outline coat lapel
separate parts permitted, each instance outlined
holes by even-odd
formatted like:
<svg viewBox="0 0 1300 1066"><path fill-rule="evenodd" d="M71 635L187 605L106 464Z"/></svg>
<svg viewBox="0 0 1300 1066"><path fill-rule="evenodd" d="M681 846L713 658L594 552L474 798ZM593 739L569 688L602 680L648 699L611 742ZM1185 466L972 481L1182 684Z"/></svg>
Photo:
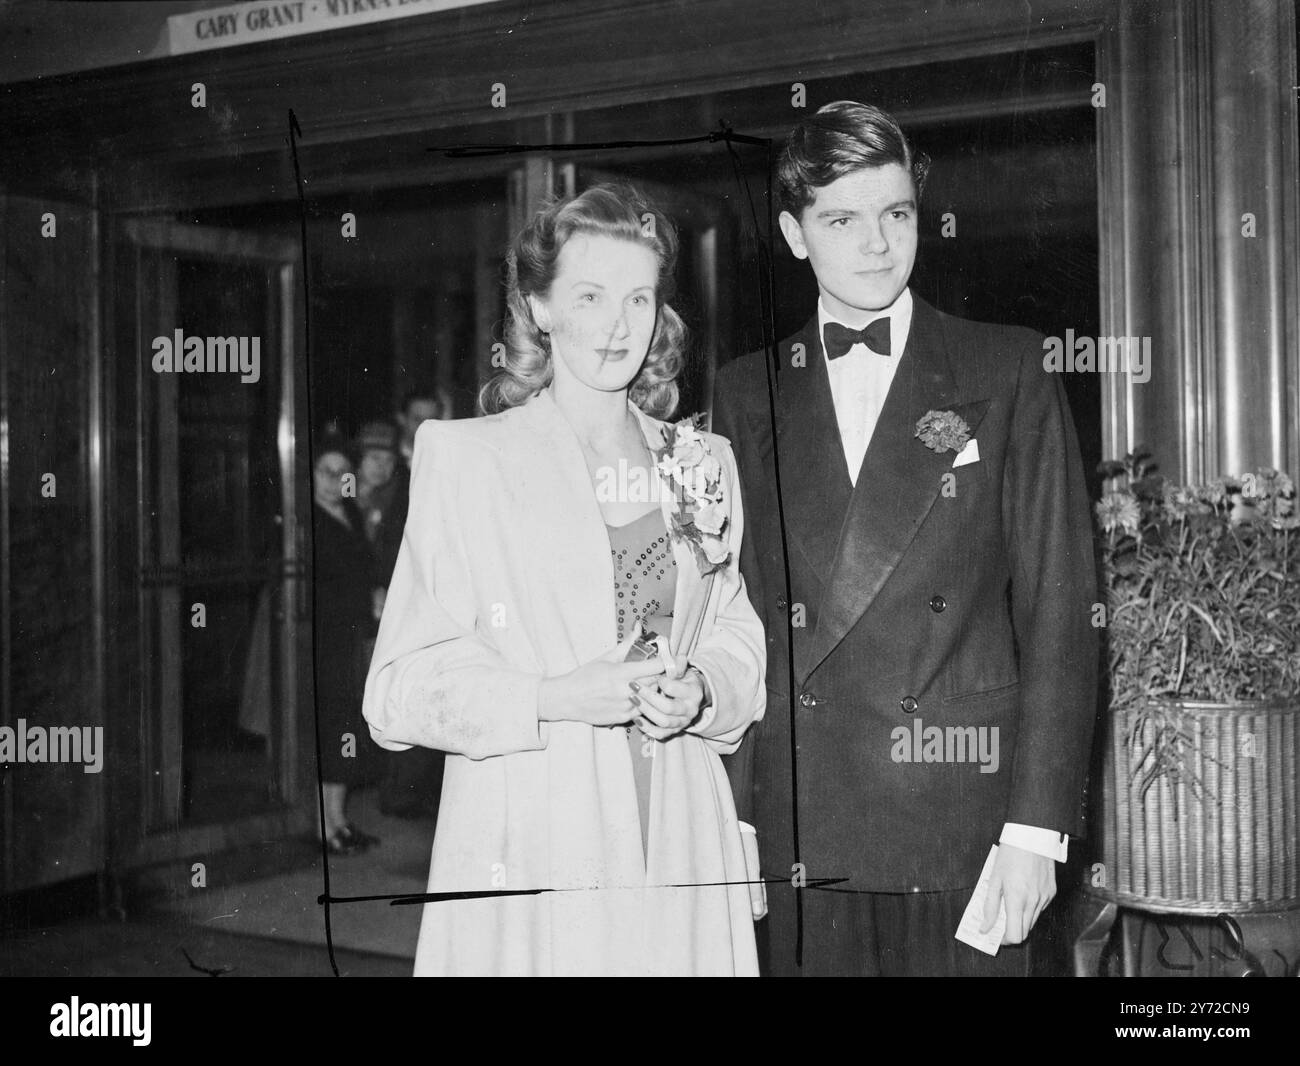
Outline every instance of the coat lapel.
<svg viewBox="0 0 1300 1066"><path fill-rule="evenodd" d="M519 409L520 416L530 430L528 457L514 468L517 497L503 502L503 521L517 521L522 514L539 555L549 557L550 563L529 575L536 584L534 595L554 600L574 650L588 658L607 650L616 630L614 572L608 535L578 438L545 388ZM558 537L540 531L563 530ZM539 435L546 446L539 446L533 434Z"/></svg>
<svg viewBox="0 0 1300 1066"><path fill-rule="evenodd" d="M815 313L801 332L780 345L777 412L777 442L787 533L824 583L830 575L844 514L848 507L853 487L846 464ZM792 365L793 345L803 344L804 366ZM768 416L765 411L760 416L765 422Z"/></svg>
<svg viewBox="0 0 1300 1066"><path fill-rule="evenodd" d="M565 490L546 494L557 498L575 538L584 545L600 543L606 549L601 558L601 570L608 569L609 626L605 630L612 632L613 606L613 568L609 558L607 534L578 440L548 391L543 388L525 407L525 415L537 429L547 434L555 443L555 450L547 454L546 462L563 468L555 473ZM676 567L675 603L670 641L672 653L687 656L693 649L716 577L716 572L702 578L692 550L685 543L669 537ZM632 405L647 445L653 452L663 447L665 423L651 417ZM661 492L660 502L665 528L671 530L670 494ZM591 596L591 589L573 589L573 595ZM736 487L727 487L734 497Z"/></svg>
<svg viewBox="0 0 1300 1066"><path fill-rule="evenodd" d="M989 401L960 401L937 312L916 297L907 344L873 434L844 521L835 527L839 534L814 633L799 675L805 679L832 651L868 608L897 566L944 486L943 476L953 468L954 451L936 453L915 437L917 421L931 410L953 410L965 420L974 437Z"/></svg>

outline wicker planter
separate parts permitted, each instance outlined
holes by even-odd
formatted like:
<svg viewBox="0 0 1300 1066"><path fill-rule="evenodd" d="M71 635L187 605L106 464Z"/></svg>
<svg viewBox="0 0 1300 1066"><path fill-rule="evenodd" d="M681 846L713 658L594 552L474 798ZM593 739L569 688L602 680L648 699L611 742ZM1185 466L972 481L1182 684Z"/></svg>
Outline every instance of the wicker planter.
<svg viewBox="0 0 1300 1066"><path fill-rule="evenodd" d="M1105 877L1093 879L1093 891L1126 906L1158 912L1214 914L1282 910L1300 905L1300 701L1230 705L1198 702L1152 701L1147 707L1112 713L1105 757L1099 837ZM1175 772L1159 772L1150 747L1161 722L1177 728L1182 736L1173 748ZM1136 729L1140 735L1136 748L1129 743Z"/></svg>

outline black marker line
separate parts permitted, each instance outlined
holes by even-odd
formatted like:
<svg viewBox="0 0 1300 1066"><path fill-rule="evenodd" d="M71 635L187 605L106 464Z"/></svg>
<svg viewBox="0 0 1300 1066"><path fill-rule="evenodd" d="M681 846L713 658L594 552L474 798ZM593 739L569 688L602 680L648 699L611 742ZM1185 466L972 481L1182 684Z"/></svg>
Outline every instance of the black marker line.
<svg viewBox="0 0 1300 1066"><path fill-rule="evenodd" d="M798 810L798 792L796 699L793 621L794 613L788 542L780 467L776 412L776 387L780 369L777 350L775 311L774 261L775 232L772 178L774 170L771 139L766 139L767 206L768 214L767 243L762 238L749 189L739 165L739 159L728 141L727 148L732 157L733 167L750 209L759 256L760 308L766 302L766 314L763 321L766 376L775 489L781 545L785 591L787 640L787 690L789 696L792 848L795 864L800 864L800 840ZM796 923L795 968L802 969L803 921L803 896L796 891L795 899ZM762 271L766 269L766 291L764 295Z"/></svg>
<svg viewBox="0 0 1300 1066"><path fill-rule="evenodd" d="M720 119L721 130L707 135L680 139L505 146L488 144L433 147L427 151L443 151L449 158L467 158L541 151L564 151L666 146L700 143L724 143L731 158L737 182L750 209L758 251L760 308L767 308L763 317L765 361L769 407L769 424L773 445L774 488L776 493L786 599L787 657L787 690L789 694L792 846L795 863L800 863L800 839L798 813L797 725L792 595L788 538L780 469L776 416L776 380L779 372L775 316L774 246L775 223L772 179L774 168L772 139L737 134ZM735 142L760 146L766 149L768 236L766 243L758 226L757 213L734 147ZM795 964L802 969L803 928L803 898L797 891L795 897L796 921ZM841 883L844 879L829 879L829 883Z"/></svg>
<svg viewBox="0 0 1300 1066"><path fill-rule="evenodd" d="M790 753L792 845L795 863L801 865L800 837L798 809L798 773L797 722L795 684L796 676L794 654L794 611L788 538L779 462L775 393L779 369L775 317L775 291L774 270L776 229L772 180L775 166L770 140L767 151L768 230L771 243L768 256L768 279L769 321L771 340L765 365L768 373L769 423L772 436L774 472L774 487L776 492L787 608L787 674L790 714ZM796 892L796 936L795 961L797 969L802 969L804 915L802 894Z"/></svg>
<svg viewBox="0 0 1300 1066"><path fill-rule="evenodd" d="M233 971L233 967L226 966L211 968L198 965L191 957L185 947L178 948L181 953L186 959L191 969L211 977L219 977L225 974Z"/></svg>
<svg viewBox="0 0 1300 1066"><path fill-rule="evenodd" d="M770 145L770 139L754 137L736 133L724 125L721 131L688 138L633 140L553 144L505 145L486 143L426 147L427 152L440 152L450 158L480 158L501 155L562 151L590 151L608 149L675 146L703 143L735 142L759 146Z"/></svg>
<svg viewBox="0 0 1300 1066"><path fill-rule="evenodd" d="M311 593L311 642L313 727L316 752L316 772L318 788L318 806L323 868L323 889L325 938L330 965L335 977L341 976L334 954L330 907L330 878L328 844L326 839L322 768L322 748L316 686L316 664L317 652L316 629L317 599L314 586L316 570L316 542L312 525L314 514L309 508L307 517L311 560L310 573L313 586ZM303 133L292 107L288 112L289 140L295 178L300 220L300 239L302 259L302 279L304 299L304 335L303 356L305 375L304 409L306 424L306 445L309 470L313 470L313 423L311 411L312 389L310 349L310 328L311 306L309 279L307 218L305 198L296 143Z"/></svg>
<svg viewBox="0 0 1300 1066"><path fill-rule="evenodd" d="M535 152L581 151L723 143L727 147L739 186L750 209L758 255L760 310L766 309L762 321L769 406L769 422L773 445L774 487L776 493L787 604L791 604L790 562L776 433L776 378L779 370L775 321L773 161L773 139L738 134L720 119L721 130L687 138L521 145L469 144L427 147L427 152L441 152L449 158L477 158ZM538 894L564 889L500 890L475 893L432 893L397 896L331 897L328 890L328 856L325 860L325 893L316 901L326 907L326 932L333 966L332 944L329 934L329 904L389 899L396 904ZM746 144L765 147L768 222L766 242L759 228L752 197L733 144ZM800 861L798 813L793 609L786 608L788 690L790 694L792 845L796 864ZM796 967L802 968L803 916L802 896L796 890ZM787 884L787 878L654 887L710 887L733 884ZM798 886L819 888L845 882L846 878L825 878ZM306 219L302 216L304 280L306 286ZM318 776L319 781L319 727L317 722ZM299 200L302 207L302 190L299 182ZM294 150L295 174L298 156ZM323 793L321 811L323 837ZM290 110L291 123L297 125Z"/></svg>
<svg viewBox="0 0 1300 1066"><path fill-rule="evenodd" d="M674 889L763 885L791 885L790 880L785 878L761 878L753 880L686 883L556 888L498 889L470 890L409 894L382 894L341 897L317 896L317 904L357 903L389 901L391 905L446 902L505 897L530 896L552 893L619 891L641 891L657 889ZM797 887L820 889L846 882L848 878L824 878Z"/></svg>

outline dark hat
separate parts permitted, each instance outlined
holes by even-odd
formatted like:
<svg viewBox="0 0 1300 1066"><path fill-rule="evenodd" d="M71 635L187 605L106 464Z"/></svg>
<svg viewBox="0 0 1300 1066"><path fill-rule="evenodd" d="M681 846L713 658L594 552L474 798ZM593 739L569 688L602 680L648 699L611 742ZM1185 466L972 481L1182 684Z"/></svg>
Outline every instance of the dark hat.
<svg viewBox="0 0 1300 1066"><path fill-rule="evenodd" d="M316 436L313 441L314 456L313 465L319 462L326 454L339 454L345 457L351 465L355 466L357 462L356 452L351 443L347 438L339 434L327 431L323 434Z"/></svg>
<svg viewBox="0 0 1300 1066"><path fill-rule="evenodd" d="M377 420L365 423L358 435L357 441L358 449L362 452L374 450L386 450L396 452L397 446L397 428L387 421Z"/></svg>

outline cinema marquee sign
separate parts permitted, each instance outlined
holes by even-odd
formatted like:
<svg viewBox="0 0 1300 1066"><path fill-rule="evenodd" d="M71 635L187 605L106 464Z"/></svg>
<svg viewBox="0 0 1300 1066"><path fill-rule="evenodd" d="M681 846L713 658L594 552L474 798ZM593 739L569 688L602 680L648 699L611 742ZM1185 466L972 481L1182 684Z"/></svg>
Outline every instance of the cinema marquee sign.
<svg viewBox="0 0 1300 1066"><path fill-rule="evenodd" d="M486 3L494 0L292 0L288 2L247 2L170 16L167 21L169 53L173 55L260 42L285 37L344 28L375 22Z"/></svg>

